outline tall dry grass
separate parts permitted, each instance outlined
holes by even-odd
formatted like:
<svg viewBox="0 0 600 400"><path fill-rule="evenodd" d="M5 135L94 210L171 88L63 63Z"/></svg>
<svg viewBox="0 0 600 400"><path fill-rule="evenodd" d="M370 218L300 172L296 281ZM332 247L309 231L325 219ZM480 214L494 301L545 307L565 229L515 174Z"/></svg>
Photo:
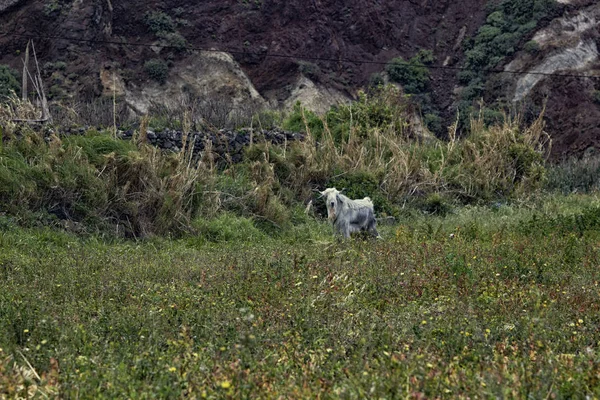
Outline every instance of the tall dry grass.
<svg viewBox="0 0 600 400"><path fill-rule="evenodd" d="M301 108L295 108L306 129L305 140L280 146L257 142L248 149L244 163L217 167L211 141L207 141L199 157L194 157L193 141L187 140L195 117L189 112L182 113L183 144L181 152L175 153L160 150L147 144L148 116L142 119L132 141L126 142L101 133L67 137L46 136L39 130L11 122L11 116L33 112L29 105L16 102L0 107L0 116L7 138L19 131L21 139L6 140L0 155L0 196L4 210L16 213L21 209L49 212L63 219L85 222L94 221L114 226L119 233L134 237L144 237L155 234L175 234L192 231L194 218L213 218L225 210L280 228L290 224L294 207L314 196L314 189L332 185L346 185L351 196L371 196L378 208L388 213L409 202L418 202L432 195L441 196L448 201L475 202L523 195L539 189L545 180L544 158L550 143L541 117L526 127L518 117L506 116L502 125L486 126L481 115L471 118L471 133L466 137L457 139L455 125L449 128L450 141L442 141L430 136L425 138L416 134L421 128L415 125L414 109L401 93L392 87L381 91L362 95L358 102L335 107L315 125L314 115Z"/></svg>
<svg viewBox="0 0 600 400"><path fill-rule="evenodd" d="M0 197L3 211L22 216L28 212L46 212L61 219L95 225L113 226L118 234L134 237L144 237L154 234L177 234L190 230L191 221L198 212L202 185L214 172L193 157L193 146L187 139L190 129L186 130L186 145L180 153L165 152L146 143L145 130L147 123L142 120L140 129L131 142L114 139L111 134L92 132L84 136L59 137L56 133L48 136L35 127L13 123L6 119L16 108L12 105L1 108L4 132L8 134L0 153ZM16 131L20 137L12 137Z"/></svg>
<svg viewBox="0 0 600 400"><path fill-rule="evenodd" d="M503 124L487 127L481 114L472 117L470 133L465 138L456 138L456 123L449 127L449 141L443 141L430 137L426 140L416 140L410 124L397 121L410 121L412 110L396 98L390 106L394 113L393 124L372 127L361 125L357 119L342 142L333 134L327 120L323 119L323 131L317 134L311 129L303 111L307 136L305 141L296 145L287 158L294 167L289 183L294 187L307 189L314 182L327 182L332 176L349 175L358 172L366 172L378 177L380 189L390 201L399 202L407 198L420 197L433 193L439 193L464 201L487 200L500 197L508 197L539 189L545 178L544 162L550 146L550 138L544 130L543 114L530 125L525 127L519 116L513 117L506 115ZM340 106L340 113L352 114L343 108L353 105ZM382 100L374 99L374 104Z"/></svg>

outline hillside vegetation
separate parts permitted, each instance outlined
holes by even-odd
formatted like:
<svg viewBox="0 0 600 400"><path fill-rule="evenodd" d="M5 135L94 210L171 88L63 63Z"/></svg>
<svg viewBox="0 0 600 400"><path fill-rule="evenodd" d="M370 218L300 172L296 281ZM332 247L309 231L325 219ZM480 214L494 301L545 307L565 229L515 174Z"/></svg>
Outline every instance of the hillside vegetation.
<svg viewBox="0 0 600 400"><path fill-rule="evenodd" d="M224 212L252 219L266 229L283 229L294 223L300 211L314 195L314 190L334 186L345 190L350 197L371 196L380 215L400 216L406 205L432 212L444 212L454 205L504 201L534 193L543 186L546 179L544 156L549 144L541 117L528 127L517 117L507 115L502 124L486 126L479 115L471 120L471 135L460 140L456 138L456 126L450 127L450 140L446 142L418 136L408 122L413 111L405 97L391 85L361 95L357 102L332 108L325 116L320 117L298 106L280 122L287 129L306 132L305 140L278 146L262 143L258 134L255 144L246 149L245 160L240 163L218 160L209 145L195 158L189 143L178 153L161 150L146 144L147 120L143 121L131 141L116 139L108 132L88 131L82 135L61 136L59 127L51 134L7 122L3 130L4 142L0 150L0 195L3 211L26 219L41 214L76 223L82 230L103 231L112 230L131 237L144 237L150 234L178 234L197 231L197 225ZM3 106L6 117L22 111L22 104L17 102ZM184 134L189 131L190 121L183 120Z"/></svg>

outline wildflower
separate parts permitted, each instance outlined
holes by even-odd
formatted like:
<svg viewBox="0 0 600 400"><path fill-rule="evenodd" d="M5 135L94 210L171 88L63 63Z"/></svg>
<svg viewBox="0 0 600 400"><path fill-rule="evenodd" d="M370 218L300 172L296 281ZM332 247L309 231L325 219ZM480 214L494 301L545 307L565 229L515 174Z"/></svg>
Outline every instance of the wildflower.
<svg viewBox="0 0 600 400"><path fill-rule="evenodd" d="M176 370L176 368L174 367L170 367L169 370L169 372L175 372Z"/></svg>
<svg viewBox="0 0 600 400"><path fill-rule="evenodd" d="M221 382L220 386L224 389L227 389L231 387L231 382L227 380L226 380L222 382Z"/></svg>

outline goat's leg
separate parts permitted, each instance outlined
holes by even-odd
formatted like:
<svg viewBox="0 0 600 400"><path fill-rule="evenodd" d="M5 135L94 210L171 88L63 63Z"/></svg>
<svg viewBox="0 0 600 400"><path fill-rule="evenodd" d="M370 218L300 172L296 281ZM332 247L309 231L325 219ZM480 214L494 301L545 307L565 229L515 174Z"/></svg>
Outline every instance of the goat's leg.
<svg viewBox="0 0 600 400"><path fill-rule="evenodd" d="M350 238L350 230L349 221L348 223L347 221L343 223L342 228L342 233L345 239L346 238Z"/></svg>
<svg viewBox="0 0 600 400"><path fill-rule="evenodd" d="M369 224L368 228L367 230L375 237L379 238L381 237L379 233L376 228L376 222L374 218Z"/></svg>

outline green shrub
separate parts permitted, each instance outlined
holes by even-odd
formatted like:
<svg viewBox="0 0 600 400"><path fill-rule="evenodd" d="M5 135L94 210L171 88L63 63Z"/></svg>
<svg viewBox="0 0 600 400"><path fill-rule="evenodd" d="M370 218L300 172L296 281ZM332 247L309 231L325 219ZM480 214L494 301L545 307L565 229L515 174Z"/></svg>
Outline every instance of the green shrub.
<svg viewBox="0 0 600 400"><path fill-rule="evenodd" d="M307 129L318 138L322 135L324 128L323 122L316 113L313 112L302 107L301 103L297 102L288 116L284 120L282 125L284 129L296 132L305 132Z"/></svg>
<svg viewBox="0 0 600 400"><path fill-rule="evenodd" d="M540 50L540 46L538 42L534 40L529 40L531 41L526 42L523 48L527 53L534 55L538 54Z"/></svg>
<svg viewBox="0 0 600 400"><path fill-rule="evenodd" d="M0 65L0 102L6 100L12 93L19 94L20 92L20 85L19 80L20 78L18 72L11 68L5 65Z"/></svg>
<svg viewBox="0 0 600 400"><path fill-rule="evenodd" d="M291 162L284 157L282 149L278 147L265 143L257 143L245 148L244 155L246 160L252 162L263 162L264 160L273 165L275 176L281 181L286 181L289 179L292 168Z"/></svg>
<svg viewBox="0 0 600 400"><path fill-rule="evenodd" d="M452 208L448 201L441 194L437 193L432 193L425 198L422 202L420 206L421 210L426 213L436 215L442 216L446 216L452 209Z"/></svg>
<svg viewBox="0 0 600 400"><path fill-rule="evenodd" d="M443 132L442 119L438 114L434 113L428 113L424 115L424 123L428 130L436 134L440 134Z"/></svg>
<svg viewBox="0 0 600 400"><path fill-rule="evenodd" d="M54 64L54 68L57 70L63 71L65 70L67 66L66 62L62 61L58 61Z"/></svg>
<svg viewBox="0 0 600 400"><path fill-rule="evenodd" d="M376 72L371 75L369 79L369 87L376 88L385 84L385 81L382 73L380 72Z"/></svg>
<svg viewBox="0 0 600 400"><path fill-rule="evenodd" d="M247 241L254 242L262 239L266 236L256 227L251 219L244 217L237 216L228 212L224 212L213 219L207 220L200 217L194 220L193 227L197 232L198 236L208 241L215 242L224 242L228 241L239 242L243 242Z"/></svg>
<svg viewBox="0 0 600 400"><path fill-rule="evenodd" d="M58 15L62 10L62 4L57 0L51 0L45 4L42 11L43 13L46 17L50 17Z"/></svg>
<svg viewBox="0 0 600 400"><path fill-rule="evenodd" d="M500 29L504 27L505 27L506 23L505 15L503 11L501 10L497 10L490 13L487 18L486 21L489 26L495 27Z"/></svg>
<svg viewBox="0 0 600 400"><path fill-rule="evenodd" d="M156 35L164 40L166 45L173 48L177 51L185 50L188 46L188 42L180 33L176 32L164 32Z"/></svg>
<svg viewBox="0 0 600 400"><path fill-rule="evenodd" d="M497 27L489 25L483 25L478 31L478 33L475 39L475 44L481 44L491 42L498 36L502 33L501 29Z"/></svg>
<svg viewBox="0 0 600 400"><path fill-rule="evenodd" d="M144 16L144 21L150 31L157 35L162 34L175 32L176 27L175 23L170 16L161 11L149 11Z"/></svg>
<svg viewBox="0 0 600 400"><path fill-rule="evenodd" d="M434 54L432 50L422 49L417 52L417 53L413 58L415 59L414 60L419 62L425 65L430 65L434 63L435 59L435 58Z"/></svg>
<svg viewBox="0 0 600 400"><path fill-rule="evenodd" d="M459 72L458 79L460 84L464 84L465 85L470 83L477 75L478 74L474 71L470 70L463 70Z"/></svg>
<svg viewBox="0 0 600 400"><path fill-rule="evenodd" d="M41 212L52 213L62 220L86 223L93 229L101 229L119 224L121 234L140 237L155 233L179 235L189 227L190 220L197 210L198 198L202 193L195 190L196 184L202 183L201 172L190 166L183 156L169 153L163 155L159 150L144 146L136 149L134 144L114 139L107 134L100 136L71 136L63 141L54 135L48 144L40 133L28 132L22 139L9 141L0 150L0 155L4 161L0 168L0 202L2 211L18 215Z"/></svg>
<svg viewBox="0 0 600 400"><path fill-rule="evenodd" d="M519 182L526 176L532 177L536 171L535 167L543 164L543 159L542 154L534 148L526 144L516 142L518 143L512 143L508 148L508 155L512 160L515 173L514 178L515 182ZM544 179L541 175L540 177L533 177L536 179Z"/></svg>
<svg viewBox="0 0 600 400"><path fill-rule="evenodd" d="M518 226L518 231L523 234L529 236L549 236L555 234L566 236L570 235L583 236L590 231L597 231L600 227L600 207L588 207L575 214L568 214L550 215L542 213L534 214L531 218L521 222Z"/></svg>
<svg viewBox="0 0 600 400"><path fill-rule="evenodd" d="M66 93L64 89L58 84L55 84L50 87L48 91L48 97L49 99L58 100L62 99L66 97Z"/></svg>
<svg viewBox="0 0 600 400"><path fill-rule="evenodd" d="M441 118L439 118L439 112L435 108L430 96L428 93L430 77L430 72L427 66L433 63L435 59L432 51L428 50L421 50L407 62L400 57L394 59L385 67L391 81L400 83L406 93L411 94L413 103L419 107L421 112L425 117L425 124L430 131L436 134L442 134Z"/></svg>
<svg viewBox="0 0 600 400"><path fill-rule="evenodd" d="M548 169L548 179L546 185L546 189L559 191L566 194L577 192L588 193L596 190L600 188L600 157L586 157L581 159L572 158L555 165L551 165Z"/></svg>
<svg viewBox="0 0 600 400"><path fill-rule="evenodd" d="M489 108L484 106L481 112L484 122L486 126L499 125L503 124L506 118L506 114L503 112L496 109Z"/></svg>
<svg viewBox="0 0 600 400"><path fill-rule="evenodd" d="M325 116L326 123L336 143L346 142L351 134L364 139L370 138L372 130L393 130L400 135L406 122L406 113L409 103L392 84L371 89L369 92L359 91L357 100L350 103L333 106Z"/></svg>
<svg viewBox="0 0 600 400"><path fill-rule="evenodd" d="M386 66L386 70L389 76L391 81L399 83L402 85L406 93L420 93L426 90L429 83L430 77L429 69L427 67L421 60L421 56L418 55L407 61L400 57L395 58Z"/></svg>
<svg viewBox="0 0 600 400"><path fill-rule="evenodd" d="M152 59L145 62L144 67L147 74L154 80L161 84L165 83L167 78L169 69L167 63L160 59Z"/></svg>
<svg viewBox="0 0 600 400"><path fill-rule="evenodd" d="M481 79L477 78L478 79L471 80L467 86L461 91L461 98L466 101L469 100L476 100L481 99L484 93L485 88L484 83ZM468 118L468 114L464 116Z"/></svg>

